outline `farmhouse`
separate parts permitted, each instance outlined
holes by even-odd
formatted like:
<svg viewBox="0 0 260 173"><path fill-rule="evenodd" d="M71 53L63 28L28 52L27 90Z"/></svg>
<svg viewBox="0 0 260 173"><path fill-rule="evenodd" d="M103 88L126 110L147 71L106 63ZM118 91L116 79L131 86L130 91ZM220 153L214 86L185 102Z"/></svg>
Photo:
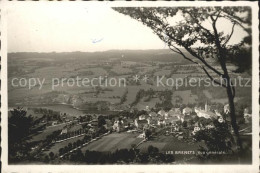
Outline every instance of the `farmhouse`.
<svg viewBox="0 0 260 173"><path fill-rule="evenodd" d="M153 125L157 125L158 123L158 118L156 117L149 117L147 118L148 124Z"/></svg>
<svg viewBox="0 0 260 173"><path fill-rule="evenodd" d="M158 125L161 126L165 126L166 125L166 121L162 118L158 120Z"/></svg>
<svg viewBox="0 0 260 173"><path fill-rule="evenodd" d="M167 113L168 117L179 117L181 115L181 111L180 108L173 108Z"/></svg>
<svg viewBox="0 0 260 173"><path fill-rule="evenodd" d="M170 117L167 119L165 119L166 125L174 124L181 119L178 118L180 117L175 116L174 117Z"/></svg>
<svg viewBox="0 0 260 173"><path fill-rule="evenodd" d="M186 115L190 115L192 113L192 109L188 107L185 107L183 110L183 114Z"/></svg>
<svg viewBox="0 0 260 173"><path fill-rule="evenodd" d="M144 120L148 118L150 116L148 115L143 115L145 114L139 116L139 120Z"/></svg>
<svg viewBox="0 0 260 173"><path fill-rule="evenodd" d="M122 132L124 129L124 124L123 120L117 120L114 122L113 129L114 130L117 132Z"/></svg>
<svg viewBox="0 0 260 173"><path fill-rule="evenodd" d="M215 113L208 111L202 110L198 110L197 113L198 118L199 117L203 117L207 119L217 118L218 117Z"/></svg>
<svg viewBox="0 0 260 173"><path fill-rule="evenodd" d="M63 130L62 128L61 135L63 134L67 134L68 131L67 128L64 128Z"/></svg>
<svg viewBox="0 0 260 173"><path fill-rule="evenodd" d="M135 126L140 129L143 129L146 124L147 126L148 122L145 118L144 120L135 119Z"/></svg>
<svg viewBox="0 0 260 173"><path fill-rule="evenodd" d="M249 109L247 108L245 108L244 111L244 115L245 123L250 123L251 120L252 122L252 114L249 113Z"/></svg>
<svg viewBox="0 0 260 173"><path fill-rule="evenodd" d="M230 109L229 104L226 104L224 107L224 112L225 114L229 114L230 113Z"/></svg>
<svg viewBox="0 0 260 173"><path fill-rule="evenodd" d="M162 108L158 113L160 116L164 117L166 113Z"/></svg>
<svg viewBox="0 0 260 173"><path fill-rule="evenodd" d="M88 131L87 135L91 135L96 133L96 130L94 128L90 128Z"/></svg>

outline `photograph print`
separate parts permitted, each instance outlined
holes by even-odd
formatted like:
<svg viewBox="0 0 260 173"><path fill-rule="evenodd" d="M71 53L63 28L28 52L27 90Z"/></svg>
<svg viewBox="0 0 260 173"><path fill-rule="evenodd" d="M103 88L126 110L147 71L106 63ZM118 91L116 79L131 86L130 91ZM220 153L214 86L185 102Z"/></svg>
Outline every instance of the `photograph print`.
<svg viewBox="0 0 260 173"><path fill-rule="evenodd" d="M96 6L82 5L38 4L30 5L24 4L8 6L6 15L7 37L8 125L8 165L15 165L150 165L164 165L197 164L201 165L222 164L252 165L252 116L252 62L254 58L252 51L252 8L248 6L133 6L113 6L102 3Z"/></svg>

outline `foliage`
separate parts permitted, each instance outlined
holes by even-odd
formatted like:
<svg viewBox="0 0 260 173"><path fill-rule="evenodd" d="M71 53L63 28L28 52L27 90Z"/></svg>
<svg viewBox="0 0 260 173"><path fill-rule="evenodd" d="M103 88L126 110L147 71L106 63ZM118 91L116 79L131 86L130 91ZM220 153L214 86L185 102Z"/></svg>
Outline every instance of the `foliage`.
<svg viewBox="0 0 260 173"><path fill-rule="evenodd" d="M251 63L238 64L238 62L250 61L251 58L247 50L244 45L251 45L251 9L248 7L198 7L200 8L192 7L157 7L153 8L137 7L114 7L113 9L120 13L125 14L141 22L145 25L152 29L154 33L170 47L174 51L180 54L184 53L179 48L183 48L191 55L197 58L206 66L213 71L218 73L215 68L208 66L210 65L204 61L209 58L219 58L218 55L219 51L217 47L216 38L220 41L221 46L228 55L230 61L236 63L236 65L242 65L241 71L249 69ZM234 32L235 27L241 27L248 35L244 37L240 43L233 45L228 44ZM232 24L230 34L228 34L221 32L216 33L213 24L220 20L222 20ZM205 26L207 22L212 22L211 28ZM237 57L241 54L240 61L234 60L234 57ZM186 59L193 62L188 55ZM173 22L175 18L182 19ZM201 45L199 46L193 46L195 45ZM246 54L247 56L241 56Z"/></svg>
<svg viewBox="0 0 260 173"><path fill-rule="evenodd" d="M100 127L106 124L106 122L104 116L100 115L98 118L98 127Z"/></svg>
<svg viewBox="0 0 260 173"><path fill-rule="evenodd" d="M8 118L8 145L9 161L18 161L28 157L30 149L29 146L25 140L25 139L30 133L30 129L33 123L33 119L32 116L27 116L27 112L21 108L18 107L10 111L11 115Z"/></svg>
<svg viewBox="0 0 260 173"><path fill-rule="evenodd" d="M246 70L250 71L251 57L251 11L250 7L113 7L114 10L131 17L141 22L152 30L161 40L165 42L172 51L180 55L185 59L199 66L205 73L210 80L216 84L225 88L229 100L231 124L234 130L237 145L241 150L242 146L239 134L235 111L234 101L235 93L235 88L232 84L226 63L230 62L238 66L236 72L242 72ZM247 35L238 43L231 43L230 41L235 31L235 27L242 29ZM229 34L221 31L217 25L219 21L232 25L231 30ZM213 66L210 60L213 60L220 65L221 69L218 69ZM217 75L220 79L224 79L225 83L213 77Z"/></svg>
<svg viewBox="0 0 260 173"><path fill-rule="evenodd" d="M148 151L147 153L140 153L138 149L133 149L135 148L129 149L120 149L115 151L111 153L107 153L96 151L92 151L86 150L85 154L84 155L80 149L79 149L73 152L68 158L64 157L64 159L69 159L69 160L77 163L96 164L116 164L135 163L170 163L175 161L173 160L175 160L173 155L168 155L160 153L159 152L158 148L151 146L149 146Z"/></svg>
<svg viewBox="0 0 260 173"><path fill-rule="evenodd" d="M150 138L152 134L151 130L150 129L146 129L145 132L145 137L146 139L150 139Z"/></svg>
<svg viewBox="0 0 260 173"><path fill-rule="evenodd" d="M231 144L235 141L234 140L230 131L229 125L225 122L220 123L217 119L213 121L215 127L213 128L206 128L202 129L195 133L194 138L197 141L204 141L204 142L206 146L204 147L200 146L199 152L200 151L206 153L202 155L198 155L198 158L202 160L208 160L217 159L221 159L222 156L223 158L223 154L217 155L219 154L209 154L209 152L224 152L227 154L233 153Z"/></svg>

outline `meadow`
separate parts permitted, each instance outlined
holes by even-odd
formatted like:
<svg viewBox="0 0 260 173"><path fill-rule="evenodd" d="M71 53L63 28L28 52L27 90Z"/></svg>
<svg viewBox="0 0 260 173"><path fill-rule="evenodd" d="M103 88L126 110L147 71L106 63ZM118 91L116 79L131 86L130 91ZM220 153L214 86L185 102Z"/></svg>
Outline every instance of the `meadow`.
<svg viewBox="0 0 260 173"><path fill-rule="evenodd" d="M102 138L98 140L93 142L86 146L81 149L84 154L86 150L96 151L105 152L112 152L118 149L128 149L132 148L133 145L137 145L139 143L144 139L142 138L138 138L136 137L140 135L137 133L134 134L130 133L115 133L102 137Z"/></svg>

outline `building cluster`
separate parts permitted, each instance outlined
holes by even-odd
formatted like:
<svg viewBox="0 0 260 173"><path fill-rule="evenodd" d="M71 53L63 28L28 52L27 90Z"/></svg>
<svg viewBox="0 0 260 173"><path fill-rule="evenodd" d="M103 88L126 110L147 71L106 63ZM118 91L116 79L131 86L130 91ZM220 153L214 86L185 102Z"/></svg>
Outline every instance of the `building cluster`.
<svg viewBox="0 0 260 173"><path fill-rule="evenodd" d="M199 107L189 108L191 107L186 107L181 110L180 108L173 108L168 111L162 109L157 112L151 111L148 106L146 109L146 114L142 114L137 118L131 121L130 121L125 118L118 120L114 121L113 130L118 132L122 132L130 126L137 130L144 130L148 128L155 127L163 127L167 126L178 132L180 124L183 124L186 120L186 125L189 127L194 127L194 132L198 131L202 126L197 122L191 124L191 120L197 117L202 118L208 120L209 124L204 127L207 128L214 128L213 119L217 120L221 123L225 121L230 119L228 118L224 118L222 114L221 114L219 110L213 110L206 102L204 108ZM245 109L244 114L245 123L250 123L252 115L249 113L248 109ZM228 103L223 109L225 114L231 113L230 112Z"/></svg>

